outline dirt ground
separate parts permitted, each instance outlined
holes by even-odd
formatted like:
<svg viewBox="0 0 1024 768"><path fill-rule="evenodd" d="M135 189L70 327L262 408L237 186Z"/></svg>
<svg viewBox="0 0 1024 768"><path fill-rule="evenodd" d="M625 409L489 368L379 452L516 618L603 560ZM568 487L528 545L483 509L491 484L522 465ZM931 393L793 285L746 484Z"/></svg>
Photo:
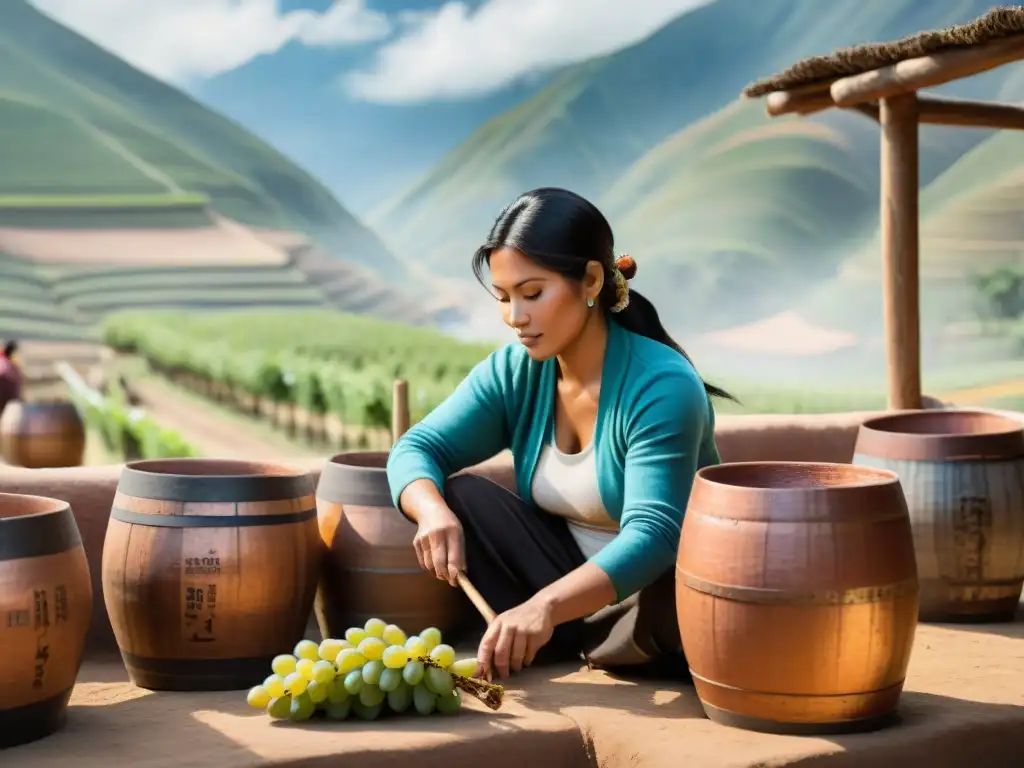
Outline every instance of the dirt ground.
<svg viewBox="0 0 1024 768"><path fill-rule="evenodd" d="M11 750L3 759L4 768L59 768L72 758L76 766L132 765L147 768L282 766L309 768L398 768L414 764L530 768L757 768L795 766L830 768L1018 768L1024 749L1024 689L1023 623L966 627L920 624L896 725L862 735L805 737L761 734L715 724L705 717L693 687L681 681L633 681L571 665L532 669L506 681L506 702L497 713L469 700L458 717L402 715L377 722L281 724L246 706L243 691L215 693L166 693L145 691L130 684L119 658L92 658L83 666L72 698L67 727L49 738Z"/></svg>
<svg viewBox="0 0 1024 768"><path fill-rule="evenodd" d="M131 381L132 388L142 397L141 407L160 425L178 431L204 456L220 458L247 458L253 460L271 460L292 457L312 457L322 455L323 451L288 440L285 436L271 435L271 428L249 423L242 417L235 418L199 401L197 397L178 392L171 386L155 379L139 378Z"/></svg>

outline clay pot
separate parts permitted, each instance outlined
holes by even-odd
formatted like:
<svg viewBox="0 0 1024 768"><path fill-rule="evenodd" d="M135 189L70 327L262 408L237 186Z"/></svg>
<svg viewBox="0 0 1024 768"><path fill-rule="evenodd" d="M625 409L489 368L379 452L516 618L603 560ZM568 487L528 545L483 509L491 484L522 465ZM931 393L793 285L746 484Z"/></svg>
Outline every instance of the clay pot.
<svg viewBox="0 0 1024 768"><path fill-rule="evenodd" d="M81 466L84 457L86 440L84 424L73 404L66 402L32 402L12 401L7 404L0 417L0 454L8 464L29 468L68 467Z"/></svg>
<svg viewBox="0 0 1024 768"><path fill-rule="evenodd" d="M859 429L853 463L892 470L900 477L909 506L921 586L920 621L989 622L1012 621L1024 586L1024 424L984 411L949 410L905 412L868 419Z"/></svg>
<svg viewBox="0 0 1024 768"><path fill-rule="evenodd" d="M66 719L68 704L81 664L93 606L90 572L76 521L69 505L63 501L31 495L0 494L0 675L0 748L38 740L59 731Z"/></svg>
<svg viewBox="0 0 1024 768"><path fill-rule="evenodd" d="M749 462L706 467L697 473L683 524L676 576L676 595L681 637L698 695L709 718L722 724L771 733L832 733L868 730L886 725L895 712L904 682L917 622L918 587L909 515L899 480L892 472L842 464L783 462Z"/></svg>
<svg viewBox="0 0 1024 768"><path fill-rule="evenodd" d="M324 467L315 493L320 533L327 551L315 608L321 632L324 636L342 637L347 627L362 627L368 618L376 617L399 626L410 635L432 625L446 634L454 630L467 605L461 592L422 570L417 561L412 540L418 528L393 506L386 474L387 452L353 452L335 455Z"/></svg>
<svg viewBox="0 0 1024 768"><path fill-rule="evenodd" d="M103 594L112 628L131 680L140 687L161 690L233 690L249 687L265 679L275 654L290 652L304 634L313 604L322 551L316 527L313 477L304 471L284 466L238 461L202 459L132 461L121 472L104 544L102 563Z"/></svg>

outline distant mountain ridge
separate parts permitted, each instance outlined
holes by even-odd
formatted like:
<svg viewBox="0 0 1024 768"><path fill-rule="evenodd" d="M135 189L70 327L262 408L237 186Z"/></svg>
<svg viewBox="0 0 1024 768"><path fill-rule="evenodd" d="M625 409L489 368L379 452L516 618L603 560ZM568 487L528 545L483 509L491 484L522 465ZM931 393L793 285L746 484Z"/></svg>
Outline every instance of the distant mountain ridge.
<svg viewBox="0 0 1024 768"><path fill-rule="evenodd" d="M12 102L32 103L114 140L120 147L115 151L139 167L158 170L158 187L174 186L208 195L215 210L245 224L300 230L323 243L337 255L371 264L383 273L403 271L375 234L344 209L321 183L244 128L210 110L182 92L143 73L33 8L23 0L10 0L0 7L0 96L8 108ZM31 165L26 173L45 173L45 144L19 145L21 158L3 157L0 184L10 171L12 160ZM108 179L95 178L96 191L101 191ZM46 135L24 138L46 141Z"/></svg>
<svg viewBox="0 0 1024 768"><path fill-rule="evenodd" d="M416 323L430 323L437 308L405 292L406 268L367 226L346 210L318 180L253 134L172 87L151 78L19 0L0 4L0 328L6 336L62 338L88 336L90 323L121 307L174 306L205 308L249 306L311 306L334 307Z"/></svg>
<svg viewBox="0 0 1024 768"><path fill-rule="evenodd" d="M417 269L453 276L466 274L470 255L502 207L524 190L545 185L565 186L592 198L610 217L621 250L635 253L641 268L635 285L663 308L668 324L693 334L736 325L793 307L833 282L828 321L860 327L863 318L835 306L844 289L844 261L871 256L878 214L878 126L861 115L834 110L811 118L767 119L762 102L737 100L744 85L804 58L861 42L888 40L968 21L988 11L992 4L978 0L938 3L923 0L759 0L718 0L675 19L645 41L612 55L562 70L542 92L482 125L471 138L408 189L367 218L392 249ZM921 179L926 207L944 207L955 186L942 180L991 140L1016 147L1017 137L1003 138L983 130L922 127ZM980 98L1022 98L1024 78L1011 66L938 89L947 94ZM976 253L962 243L948 252L961 272ZM991 183L991 166L990 173L971 176L983 190Z"/></svg>

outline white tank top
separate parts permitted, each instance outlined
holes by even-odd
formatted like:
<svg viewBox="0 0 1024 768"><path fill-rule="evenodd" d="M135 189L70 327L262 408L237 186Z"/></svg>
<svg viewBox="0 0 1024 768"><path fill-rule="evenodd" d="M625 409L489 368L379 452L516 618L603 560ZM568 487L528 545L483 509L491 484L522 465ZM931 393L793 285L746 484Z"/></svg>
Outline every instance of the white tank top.
<svg viewBox="0 0 1024 768"><path fill-rule="evenodd" d="M619 532L618 523L609 516L601 501L597 477L593 439L584 450L575 454L562 453L553 443L543 447L535 470L532 486L533 501L544 511L565 518L570 532L585 558L589 559L610 542Z"/></svg>

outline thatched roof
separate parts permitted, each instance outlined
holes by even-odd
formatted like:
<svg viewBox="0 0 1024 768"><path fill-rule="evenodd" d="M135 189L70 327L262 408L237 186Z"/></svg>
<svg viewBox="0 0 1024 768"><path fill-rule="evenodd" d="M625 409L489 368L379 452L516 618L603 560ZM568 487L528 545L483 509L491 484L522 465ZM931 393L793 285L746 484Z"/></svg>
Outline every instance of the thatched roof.
<svg viewBox="0 0 1024 768"><path fill-rule="evenodd" d="M756 81L744 89L744 96L757 97L776 91L782 91L863 73L910 59L928 55L947 49L969 47L1016 35L1024 35L1024 6L996 7L971 22L942 30L922 32L893 42L865 44L840 49L829 55L812 57L798 62L781 73Z"/></svg>

